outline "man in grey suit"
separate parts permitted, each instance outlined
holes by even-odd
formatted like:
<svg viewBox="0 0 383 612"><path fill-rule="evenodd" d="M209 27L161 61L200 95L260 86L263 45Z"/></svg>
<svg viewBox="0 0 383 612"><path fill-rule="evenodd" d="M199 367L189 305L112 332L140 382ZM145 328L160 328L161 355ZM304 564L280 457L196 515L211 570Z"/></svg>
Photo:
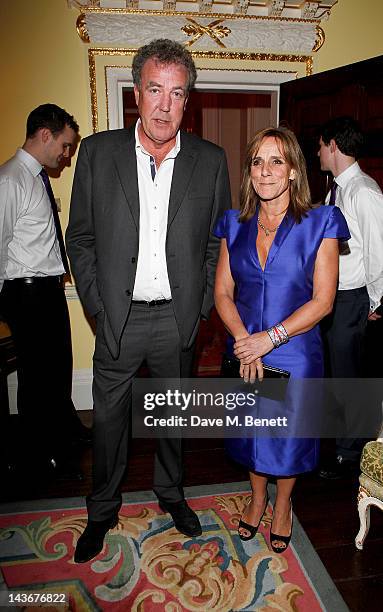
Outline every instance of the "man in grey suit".
<svg viewBox="0 0 383 612"><path fill-rule="evenodd" d="M94 360L94 451L93 490L87 499L88 525L77 543L75 562L87 562L101 551L106 532L117 524L121 498L120 487L127 463L132 381L144 360L152 377L159 378L174 378L191 376L194 345L201 317L208 317L213 301L213 289L219 242L211 233L216 221L230 205L230 189L225 152L216 145L179 130L188 96L196 78L196 69L190 53L181 45L169 40L156 40L138 50L132 67L135 97L140 117L135 127L96 134L82 141L76 168L67 238L67 248L80 297L87 312L96 317L97 327ZM154 471L154 489L162 509L170 513L178 530L191 538L202 533L197 515L186 504L182 487L182 453L180 439L162 439L158 441Z"/></svg>

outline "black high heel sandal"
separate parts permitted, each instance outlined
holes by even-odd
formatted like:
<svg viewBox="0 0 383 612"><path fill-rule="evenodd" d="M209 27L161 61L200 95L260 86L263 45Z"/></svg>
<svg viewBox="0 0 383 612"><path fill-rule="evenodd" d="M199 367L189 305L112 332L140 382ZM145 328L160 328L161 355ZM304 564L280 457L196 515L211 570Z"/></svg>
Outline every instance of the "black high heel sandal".
<svg viewBox="0 0 383 612"><path fill-rule="evenodd" d="M257 525L256 526L248 524L240 519L238 525L238 535L242 541L248 541L254 538L258 530L260 524L268 506L269 498L268 494L266 494L266 500L264 510ZM241 528L246 530L251 534L248 536L242 535L239 531ZM249 503L246 505L249 505L250 501Z"/></svg>
<svg viewBox="0 0 383 612"><path fill-rule="evenodd" d="M293 521L292 504L291 502L290 513L291 523L291 527L290 534L287 536L280 535L273 533L270 529L270 544L272 549L275 553L279 554L286 551L289 545L292 535ZM285 544L285 547L275 546L275 545L276 542Z"/></svg>

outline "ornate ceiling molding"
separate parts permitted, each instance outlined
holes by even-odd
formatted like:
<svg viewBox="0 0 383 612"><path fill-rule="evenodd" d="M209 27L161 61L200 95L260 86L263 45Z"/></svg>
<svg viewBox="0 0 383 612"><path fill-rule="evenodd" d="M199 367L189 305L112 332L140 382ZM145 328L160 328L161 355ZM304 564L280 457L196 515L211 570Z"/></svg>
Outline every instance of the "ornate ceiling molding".
<svg viewBox="0 0 383 612"><path fill-rule="evenodd" d="M132 10L125 13L84 12L77 19L77 30L83 41L88 43L121 46L140 46L159 36L173 39L197 50L215 50L219 47L226 49L262 52L307 54L319 49L324 41L324 33L316 21L312 20L299 21L280 18L252 18L248 16L216 14L178 13L165 14L164 12Z"/></svg>
<svg viewBox="0 0 383 612"><path fill-rule="evenodd" d="M339 0L178 0L67 0L68 6L80 8L92 8L121 10L132 9L187 12L235 14L249 15L255 17L266 16L302 19L314 19L319 21L329 18L331 9Z"/></svg>
<svg viewBox="0 0 383 612"><path fill-rule="evenodd" d="M100 45L138 47L157 37L171 38L186 45L192 50L212 50L225 49L232 51L285 54L309 54L318 50L324 43L324 33L320 25L321 19L328 18L332 7L338 0L218 0L193 0L181 2L174 0L67 0L69 6L79 8L81 13L77 21L77 31L84 42Z"/></svg>

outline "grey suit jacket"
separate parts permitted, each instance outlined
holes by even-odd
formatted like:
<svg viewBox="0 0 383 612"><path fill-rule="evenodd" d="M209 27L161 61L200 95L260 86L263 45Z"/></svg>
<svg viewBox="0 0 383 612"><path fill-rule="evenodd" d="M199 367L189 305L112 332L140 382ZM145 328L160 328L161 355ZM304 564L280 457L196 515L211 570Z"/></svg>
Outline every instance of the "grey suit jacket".
<svg viewBox="0 0 383 612"><path fill-rule="evenodd" d="M117 358L123 329L129 314L135 279L139 240L139 200L134 128L97 133L84 139L80 147L73 185L69 223L66 235L66 244L77 289L84 307L93 316L104 310L104 338L113 357ZM166 259L175 315L179 330L183 349L191 346L197 333L200 316L207 317L213 304L213 287L220 240L212 235L212 230L217 220L231 204L230 188L225 153L220 147L181 131L181 149L175 161L169 203L166 249Z"/></svg>

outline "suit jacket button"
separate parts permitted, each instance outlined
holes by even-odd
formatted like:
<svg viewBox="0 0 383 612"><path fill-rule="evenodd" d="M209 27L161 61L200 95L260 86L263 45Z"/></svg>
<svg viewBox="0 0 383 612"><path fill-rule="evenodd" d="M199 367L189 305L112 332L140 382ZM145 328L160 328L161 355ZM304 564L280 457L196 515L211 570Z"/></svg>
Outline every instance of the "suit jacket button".
<svg viewBox="0 0 383 612"><path fill-rule="evenodd" d="M134 257L131 258L131 263L135 263L136 262L136 258Z"/></svg>
<svg viewBox="0 0 383 612"><path fill-rule="evenodd" d="M126 290L126 295L130 296L131 295L131 291L129 290L130 289Z"/></svg>

